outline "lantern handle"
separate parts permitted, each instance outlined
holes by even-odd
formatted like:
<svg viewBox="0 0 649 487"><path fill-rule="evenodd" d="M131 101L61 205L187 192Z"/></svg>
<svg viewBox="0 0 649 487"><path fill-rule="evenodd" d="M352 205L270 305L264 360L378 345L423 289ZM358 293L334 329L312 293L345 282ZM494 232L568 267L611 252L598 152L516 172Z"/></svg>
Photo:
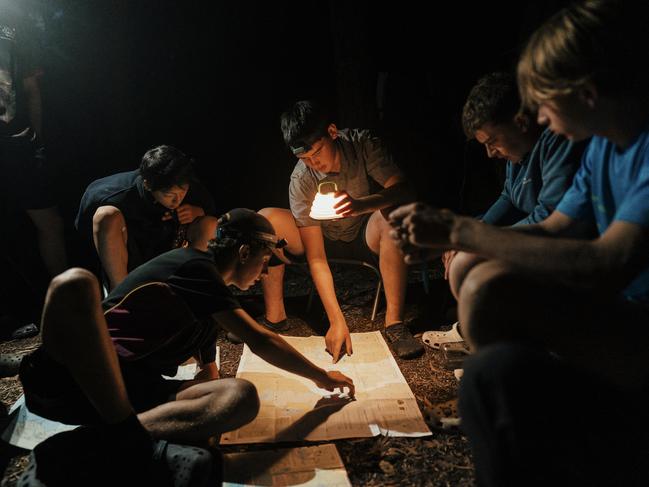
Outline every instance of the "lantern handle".
<svg viewBox="0 0 649 487"><path fill-rule="evenodd" d="M331 181L326 181L318 184L318 193L322 194L326 194L321 191L321 187L324 185L333 185L334 189L333 193L334 192L338 192L337 184L335 182Z"/></svg>

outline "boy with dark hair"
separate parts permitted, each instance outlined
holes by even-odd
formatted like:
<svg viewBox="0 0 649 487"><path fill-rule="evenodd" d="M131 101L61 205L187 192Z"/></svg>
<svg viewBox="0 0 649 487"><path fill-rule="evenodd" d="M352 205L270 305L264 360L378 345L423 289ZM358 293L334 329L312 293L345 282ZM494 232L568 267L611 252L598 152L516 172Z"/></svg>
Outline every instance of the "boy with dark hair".
<svg viewBox="0 0 649 487"><path fill-rule="evenodd" d="M91 425L74 432L56 436L36 448L33 460L47 474L54 485L66 474L68 452L55 450L52 445L107 450L117 466L130 465L140 471L152 454L152 438L199 445L210 437L243 426L256 416L259 405L256 390L250 382L238 379L219 379L215 361L216 326L212 320L243 339L253 351L274 365L311 379L320 387L329 390L348 387L351 397L354 393L353 381L339 372L320 369L301 355L280 337L256 323L241 307L227 286L232 285L245 290L265 274L271 250L283 245L266 219L252 210L234 209L221 218L216 235L206 252L189 247L172 250L149 261L133 271L101 303L98 282L92 274L82 269L72 269L54 279L50 286L43 316L43 345L22 361L20 375L29 409L38 414L65 423ZM174 375L177 367L193 355L200 369L192 381L164 380L161 375ZM81 444L94 436L102 445Z"/></svg>
<svg viewBox="0 0 649 487"><path fill-rule="evenodd" d="M492 73L480 79L472 89L465 103L463 113L463 125L467 138L476 140L485 146L488 156L507 159L506 180L501 196L480 219L485 222L499 226L538 223L547 217L554 209L569 186L578 167L584 146L569 141L540 126L532 116L520 111L520 100L515 78L507 73Z"/></svg>
<svg viewBox="0 0 649 487"><path fill-rule="evenodd" d="M572 185L550 217L536 224L503 230L471 219L417 205L400 208L391 215L394 233L411 261L423 249L461 249L480 255L485 260L471 269L460 285L459 315L461 328L477 355L468 361L460 388L460 412L473 448L478 481L482 485L550 485L559 482L568 485L649 485L649 412L649 206L649 67L640 61L649 51L646 29L649 7L645 2L598 0L578 2L558 12L532 35L518 63L518 82L526 108L537 109L539 122L575 141L593 136Z"/></svg>
<svg viewBox="0 0 649 487"><path fill-rule="evenodd" d="M120 173L97 180L90 184L83 195L76 220L76 226L82 236L93 243L108 282L109 289L115 288L131 270L158 255L182 244L188 231L188 226L202 215L214 215L215 211L213 199L201 183L195 179L191 159L174 147L162 145L145 152L139 170Z"/></svg>
<svg viewBox="0 0 649 487"><path fill-rule="evenodd" d="M463 128L468 139L475 139L485 146L488 157L507 159L506 178L502 193L481 218L484 222L498 226L533 224L544 220L555 208L571 184L587 142L573 142L544 128L528 113L519 111L521 103L515 77L505 72L495 72L482 77L471 90L465 103L462 116ZM444 275L449 281L451 291L455 298L459 298L458 284L475 264L481 261L477 256L465 253L457 255L457 251L446 251L442 258L446 270ZM426 343L436 343L449 333L432 331L425 334L423 338Z"/></svg>
<svg viewBox="0 0 649 487"><path fill-rule="evenodd" d="M309 101L300 101L280 117L284 142L298 159L289 184L290 209L268 208L259 211L269 219L280 235L288 240L287 248L276 253L279 265L270 267L268 276L262 281L266 315L257 319L270 328L281 329L286 326L286 314L283 301L283 282L284 264L305 256L313 279L327 314L330 326L325 338L328 350L336 362L342 353L352 354L352 345L348 327L336 298L333 279L326 257L346 258L378 263L383 281L387 304L385 323L388 341L401 358L411 358L423 354L423 345L415 340L403 321L407 269L397 248L388 236L389 226L381 212L411 199L411 189L404 175L394 163L379 139L364 130L338 129L324 109L316 103ZM322 221L310 217L310 207L323 182L336 189L336 219Z"/></svg>

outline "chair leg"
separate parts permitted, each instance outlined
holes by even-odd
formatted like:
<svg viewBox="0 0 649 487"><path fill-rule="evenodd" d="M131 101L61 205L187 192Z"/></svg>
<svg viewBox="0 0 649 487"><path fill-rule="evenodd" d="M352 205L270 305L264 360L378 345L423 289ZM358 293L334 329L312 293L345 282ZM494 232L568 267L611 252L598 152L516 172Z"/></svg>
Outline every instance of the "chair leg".
<svg viewBox="0 0 649 487"><path fill-rule="evenodd" d="M380 296L382 288L382 281L383 280L379 279L377 285L375 296L374 300L372 313L371 318L372 323L375 319L377 313Z"/></svg>
<svg viewBox="0 0 649 487"><path fill-rule="evenodd" d="M316 285L312 284L310 290L310 292L308 298L306 309L306 313L309 313L311 309L313 301L315 290L315 286Z"/></svg>

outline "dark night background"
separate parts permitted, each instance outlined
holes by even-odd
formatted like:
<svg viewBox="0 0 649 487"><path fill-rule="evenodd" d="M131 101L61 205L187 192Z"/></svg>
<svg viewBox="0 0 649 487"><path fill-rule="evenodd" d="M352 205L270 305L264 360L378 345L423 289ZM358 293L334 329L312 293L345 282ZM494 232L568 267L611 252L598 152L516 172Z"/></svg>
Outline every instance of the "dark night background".
<svg viewBox="0 0 649 487"><path fill-rule="evenodd" d="M288 206L287 183L295 161L282 143L278 120L280 112L293 101L311 96L331 104L338 127L367 127L375 130L389 142L398 164L411 176L423 201L468 213L480 212L500 193L499 164L488 160L479 144L465 142L459 119L464 99L477 78L492 70L513 68L520 47L536 25L566 2L448 2L443 6L418 2L401 2L380 6L374 2L299 1L248 2L141 0L137 1L23 0L38 21L45 73L42 81L48 161L55 167L61 207L66 222L72 265L84 264L72 223L81 195L89 182L105 175L136 168L145 150L161 143L174 145L196 158L200 175L222 211L239 205L256 209L266 206ZM13 259L19 263L39 254L22 240ZM5 222L5 235L18 235L29 222L15 215L16 222ZM377 107L377 85L383 86L382 111Z"/></svg>

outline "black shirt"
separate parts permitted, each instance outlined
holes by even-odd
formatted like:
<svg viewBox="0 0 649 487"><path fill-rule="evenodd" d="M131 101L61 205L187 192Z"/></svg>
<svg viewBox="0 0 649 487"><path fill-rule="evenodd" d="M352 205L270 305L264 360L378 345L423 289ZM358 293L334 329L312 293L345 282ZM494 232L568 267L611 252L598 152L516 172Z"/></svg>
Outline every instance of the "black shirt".
<svg viewBox="0 0 649 487"><path fill-rule="evenodd" d="M240 308L240 304L225 284L217 270L212 253L189 248L181 248L164 253L132 271L109 295L103 302L110 335L121 360L138 361L153 369L168 373L192 356L199 354L203 363L214 362L217 326L209 317L216 312ZM165 283L172 292L172 297L154 286L150 283Z"/></svg>
<svg viewBox="0 0 649 487"><path fill-rule="evenodd" d="M162 217L168 210L154 200L150 192L145 190L139 170L116 174L96 180L89 185L82 198L75 223L76 227L85 238L92 242L92 223L95 212L100 206L116 206L125 218L127 229L128 271L171 249L179 228L178 222L173 219L162 222ZM182 204L186 203L203 208L206 215L215 215L214 201L203 185L197 182L192 182Z"/></svg>

